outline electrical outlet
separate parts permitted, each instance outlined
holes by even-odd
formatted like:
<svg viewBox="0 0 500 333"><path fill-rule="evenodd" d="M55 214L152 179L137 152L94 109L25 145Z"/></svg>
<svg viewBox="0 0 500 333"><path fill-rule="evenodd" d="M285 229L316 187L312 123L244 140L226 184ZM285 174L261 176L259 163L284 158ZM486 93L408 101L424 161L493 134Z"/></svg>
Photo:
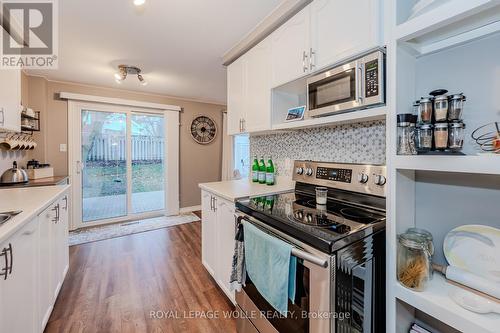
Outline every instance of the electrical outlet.
<svg viewBox="0 0 500 333"><path fill-rule="evenodd" d="M67 144L60 144L60 152L67 152Z"/></svg>

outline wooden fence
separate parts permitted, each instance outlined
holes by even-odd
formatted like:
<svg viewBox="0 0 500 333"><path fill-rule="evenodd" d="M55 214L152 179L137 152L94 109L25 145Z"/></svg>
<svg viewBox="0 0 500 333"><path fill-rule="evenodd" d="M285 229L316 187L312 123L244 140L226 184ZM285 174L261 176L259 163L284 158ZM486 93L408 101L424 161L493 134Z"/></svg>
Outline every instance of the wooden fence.
<svg viewBox="0 0 500 333"><path fill-rule="evenodd" d="M104 136L94 137L93 141L88 150L87 161L124 161L127 159L126 144L126 140L123 138L119 138L110 135ZM164 159L164 146L165 142L163 137L139 136L131 136L132 158L133 161L155 161Z"/></svg>

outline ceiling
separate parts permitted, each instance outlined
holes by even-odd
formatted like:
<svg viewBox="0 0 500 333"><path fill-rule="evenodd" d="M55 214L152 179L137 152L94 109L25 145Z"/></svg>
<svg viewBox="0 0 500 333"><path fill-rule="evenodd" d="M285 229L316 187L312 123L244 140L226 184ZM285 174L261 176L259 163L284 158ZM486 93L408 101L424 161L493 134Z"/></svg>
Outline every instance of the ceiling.
<svg viewBox="0 0 500 333"><path fill-rule="evenodd" d="M146 4L141 7L135 7L132 0L59 0L59 70L30 70L29 73L40 75L52 80L67 81L161 94L218 103L226 104L226 76L225 69L222 65L222 55L238 42L275 8L280 4L281 0L146 0ZM123 63L141 67L145 78L148 82L148 86L141 86L136 77L131 76L121 84L116 83L113 76L118 65Z"/></svg>

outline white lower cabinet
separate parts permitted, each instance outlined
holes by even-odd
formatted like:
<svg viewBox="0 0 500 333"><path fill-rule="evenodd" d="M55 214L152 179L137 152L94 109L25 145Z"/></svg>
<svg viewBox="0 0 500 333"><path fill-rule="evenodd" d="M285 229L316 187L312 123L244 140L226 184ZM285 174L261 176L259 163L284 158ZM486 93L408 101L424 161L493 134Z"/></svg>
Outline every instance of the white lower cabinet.
<svg viewBox="0 0 500 333"><path fill-rule="evenodd" d="M69 265L69 252L67 240L68 228L67 194L52 203L40 214L7 240L0 244L0 332L15 332L30 333L43 332L49 318Z"/></svg>
<svg viewBox="0 0 500 333"><path fill-rule="evenodd" d="M37 290L38 276L38 266L37 262L38 254L38 237L39 239L38 219L35 218L0 245L0 275L0 332L12 332L27 333L40 331L38 320Z"/></svg>
<svg viewBox="0 0 500 333"><path fill-rule="evenodd" d="M207 270L212 276L222 290L234 304L236 295L230 289L230 280L233 252L234 254L235 219L234 215L235 211L234 203L212 194L206 191L202 191L202 261Z"/></svg>

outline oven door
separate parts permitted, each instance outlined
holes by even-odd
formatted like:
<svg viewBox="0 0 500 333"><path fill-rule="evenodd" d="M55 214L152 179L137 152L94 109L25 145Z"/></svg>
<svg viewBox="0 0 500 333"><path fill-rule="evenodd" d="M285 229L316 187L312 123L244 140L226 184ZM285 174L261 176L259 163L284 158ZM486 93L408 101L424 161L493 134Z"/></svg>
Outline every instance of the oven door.
<svg viewBox="0 0 500 333"><path fill-rule="evenodd" d="M243 223L251 223L267 233L291 244L296 248L301 250L305 259L297 258L296 294L294 302L288 301L288 317L281 316L265 299L256 288L251 279L247 277L246 284L242 291L236 293L237 310L241 313L237 321L237 333L274 333L278 332L295 333L330 333L334 323L333 317L329 315L335 311L332 309L335 289L331 287L331 270L335 267L334 258L312 248L271 227L264 223L242 213L239 219L243 219ZM326 262L326 268L319 263Z"/></svg>
<svg viewBox="0 0 500 333"><path fill-rule="evenodd" d="M308 90L308 114L313 117L318 116L322 116L341 112L360 107L362 103L361 83L363 74L357 60L334 68L312 77L307 80Z"/></svg>

